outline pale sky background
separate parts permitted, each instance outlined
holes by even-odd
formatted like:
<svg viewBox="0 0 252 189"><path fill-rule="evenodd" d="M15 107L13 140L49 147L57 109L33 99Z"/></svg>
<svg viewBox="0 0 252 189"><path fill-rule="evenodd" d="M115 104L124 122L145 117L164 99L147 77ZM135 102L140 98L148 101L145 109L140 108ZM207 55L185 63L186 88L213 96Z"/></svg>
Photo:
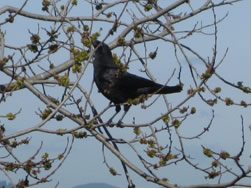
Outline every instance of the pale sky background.
<svg viewBox="0 0 252 189"><path fill-rule="evenodd" d="M224 51L229 48L227 56L217 72L223 75L225 79L233 83L240 81L246 86L250 86L251 67L250 62L251 54L250 42L251 38L250 11L250 0L245 0L230 6L225 6L216 9L217 18L221 18L228 12L228 17L218 25L218 61L222 58ZM39 186L40 187L54 187L59 181L59 187L71 187L92 182L105 182L120 187L128 187L120 162L106 149L106 158L109 164L119 172L121 176L112 176L103 162L102 145L91 138L82 140L76 139L71 153L58 172L52 177L53 181ZM190 141L186 142L186 152L195 157L198 162L207 165L210 161L202 155L201 143L218 151L225 150L233 154L238 152L241 146L241 114L244 118L246 145L246 152L241 162L247 167L250 163L250 132L249 128L251 115L250 108L246 108L234 106L228 107L220 103L214 107L215 113L215 119L209 132L199 140ZM42 110L45 106L26 90L16 92L7 102L0 104L0 115L5 115L10 112L17 112L22 106L22 114L15 120L11 122L0 119L1 123L8 125L7 135L33 126L40 122L34 111L38 111L39 106ZM168 178L173 183L184 185L204 183L212 183L213 181L205 179L203 174L182 163L177 165L161 169L158 174ZM159 47L159 57L147 65L158 82L165 83L172 72L168 67L177 63L171 45L168 50L164 43L153 42L153 49ZM13 24L4 25L1 30L6 32L6 44L15 46L24 45L29 41L28 29L35 33L37 29L37 21L18 17ZM47 152L53 156L63 152L66 142L66 137L36 133L31 133L32 141L28 148L20 148L20 158L24 157L35 152L42 140L44 140L43 153ZM185 136L191 136L207 126L211 117L211 108L204 103L197 97L186 104L197 108L197 114L186 121L180 131ZM163 101L159 100L151 109L143 110L138 105L131 108L124 121L130 123L135 115L137 123L146 122L155 118L165 112ZM213 37L207 37L203 35L197 35L183 42L196 50L203 56L212 58ZM168 100L175 105L187 96L186 92L192 84L190 76L185 69L181 79L185 85L182 94L167 95ZM181 24L175 25L175 29L189 29L193 27L196 21L206 23L212 23L213 17L210 10L194 19ZM240 91L227 87L223 87L222 96L231 98L238 102L244 100L250 103L250 95L241 95ZM98 110L102 110L109 102L98 92L95 86L91 98ZM109 128L112 134L117 137L133 138L132 129L123 129ZM159 186L147 182L130 170L131 176L137 187L152 187ZM30 0L24 10L34 13L41 13L41 2ZM120 146L120 150L125 154L127 158L141 167L135 154L126 146ZM91 63L88 67L89 74L85 74L81 83L83 87L89 89L93 71ZM89 16L90 7L84 7L78 6L72 13L79 16ZM0 0L0 8L7 4L18 8L25 1L11 0ZM47 128L54 128L54 124L61 128L69 128L72 122L65 120L61 123L52 122ZM62 54L52 60L59 64L69 59L69 54ZM147 77L139 71L140 63L130 67L129 72ZM213 87L224 86L220 81L213 79L208 84ZM6 84L9 80L1 72L0 77L1 84ZM201 66L199 62L188 53L189 58L197 67ZM111 109L102 117L105 121L115 111ZM162 143L168 141L167 136L159 136ZM178 83L175 76L169 85L174 85ZM0 23L6 18L7 14L0 16ZM193 6L198 4L199 0L191 0ZM40 26L48 27L48 23L40 22ZM1 172L0 173L0 180L7 180ZM75 92L76 98L82 94ZM111 42L114 36L105 41ZM182 64L186 64L181 55ZM20 175L11 175L16 179ZM105 33L109 28L103 27ZM52 90L52 94L59 92ZM95 28L99 29L98 23ZM223 179L228 181L229 177ZM151 100L145 104L150 104Z"/></svg>

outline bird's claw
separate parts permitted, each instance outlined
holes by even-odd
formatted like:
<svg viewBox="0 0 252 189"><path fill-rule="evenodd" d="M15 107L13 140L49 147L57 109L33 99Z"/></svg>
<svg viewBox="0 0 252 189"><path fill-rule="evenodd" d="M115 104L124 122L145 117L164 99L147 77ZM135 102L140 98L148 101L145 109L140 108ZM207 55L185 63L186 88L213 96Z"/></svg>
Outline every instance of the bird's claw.
<svg viewBox="0 0 252 189"><path fill-rule="evenodd" d="M114 125L112 123L112 119L109 119L106 123L106 125L110 126L108 127L113 127Z"/></svg>
<svg viewBox="0 0 252 189"><path fill-rule="evenodd" d="M122 128L125 126L122 126L122 122L123 124L122 120L119 120L116 125L117 127Z"/></svg>

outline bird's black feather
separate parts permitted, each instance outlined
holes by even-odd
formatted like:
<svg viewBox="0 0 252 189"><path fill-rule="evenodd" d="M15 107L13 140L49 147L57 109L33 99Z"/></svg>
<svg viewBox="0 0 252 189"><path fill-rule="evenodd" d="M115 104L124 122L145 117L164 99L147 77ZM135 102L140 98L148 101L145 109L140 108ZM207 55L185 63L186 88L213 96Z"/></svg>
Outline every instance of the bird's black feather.
<svg viewBox="0 0 252 189"><path fill-rule="evenodd" d="M134 75L122 70L119 66L114 63L111 51L108 45L97 40L93 45L95 48L95 58L93 63L94 67L94 80L100 92L107 98L114 103L117 104L125 103L130 99L135 99L141 95L156 94L165 94L181 92L182 88L180 85L174 86L165 86L156 83L150 80Z"/></svg>

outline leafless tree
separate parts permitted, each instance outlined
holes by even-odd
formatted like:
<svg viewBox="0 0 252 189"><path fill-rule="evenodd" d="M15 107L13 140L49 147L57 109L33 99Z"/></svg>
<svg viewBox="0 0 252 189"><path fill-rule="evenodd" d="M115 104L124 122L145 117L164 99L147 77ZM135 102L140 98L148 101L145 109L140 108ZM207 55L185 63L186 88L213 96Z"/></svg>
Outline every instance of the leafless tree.
<svg viewBox="0 0 252 189"><path fill-rule="evenodd" d="M2 18L0 24L0 71L2 76L0 88L1 93L0 106L10 101L18 94L20 102L28 94L32 94L40 103L34 104L33 115L27 115L20 106L16 103L11 107L12 111L5 114L3 108L0 113L0 170L6 177L13 187L30 187L47 182L64 163L77 139L87 140L92 137L102 144L102 153L105 164L112 175L119 175L118 171L106 158L105 148L120 160L124 173L129 187L135 187L134 180L130 174L129 169L149 182L166 187L179 187L183 181L175 183L164 175L160 177L158 171L174 165L186 164L206 177L206 184L196 183L187 187L221 187L238 186L251 187L248 183L243 180L250 177L250 164L242 162L242 157L251 153L244 150L249 139L245 136L245 131L250 129L244 122L244 116L240 116L240 132L236 136L243 143L236 153L231 153L225 150L219 151L200 142L207 133L211 133L211 128L215 119L215 112L221 104L226 109L241 107L249 109L250 105L249 99L250 87L244 86L242 81L228 81L223 74L218 74L218 69L228 55L228 49L222 54L218 52L218 27L229 15L218 18L216 11L219 7L234 5L241 0L206 0L195 3L189 0L162 1L158 0L119 0L115 1L95 0L44 0L40 1L41 13L25 10L30 0L25 0L21 7L4 6L0 8L0 14ZM127 69L139 65L144 74L154 81L155 77L149 65L165 52L153 46L153 42L157 41L174 52L176 63L169 65L170 73L166 79L166 85L170 82L184 83L184 93L180 95L179 100L175 102L168 100L167 96L151 97L143 102L139 99L134 99L128 103L139 106L146 111L159 101L166 106L160 110L152 110L160 114L153 119L143 122L136 121L137 117L131 121L124 119L122 124L118 125L116 121L107 124L109 118L103 115L115 110L113 106L104 100L103 109L97 108L94 95L98 90L93 90L94 84L91 79L84 84L83 78L92 76L87 69L92 66L94 51L91 44L97 39L108 43L112 50L119 49L118 53L113 55L115 62ZM7 29L10 25L14 26L19 20L28 21L37 21L37 26L31 25L25 36L17 36L27 40L24 44L13 46L6 41ZM194 101L201 102L210 107L211 116L207 125L197 122L201 130L193 136L185 136L183 132L184 126L192 127L185 122L198 115L201 110ZM67 141L61 152L55 157L43 152L43 146L46 142L42 137L46 135L56 135ZM204 46L210 53L207 58L183 42L196 35L202 35L213 42L213 46ZM41 133L41 143L32 155L27 155L26 159L15 151L19 148L28 148L33 144L33 133ZM196 140L201 144L199 149L208 165L197 162L197 158L187 150L186 143ZM130 161L128 155L120 152L121 145L129 147L136 155L139 165ZM111 135L110 131L119 127L122 132L133 131L133 135L122 137ZM198 22L193 19L206 13L211 14L212 23ZM239 92L239 100L230 94L229 98L222 93L223 88L230 88ZM74 14L75 9L79 8L83 9L82 16ZM19 126L19 130L14 130L9 126L14 123ZM17 123L16 119L23 116L26 121ZM20 176L18 181L12 178L13 173ZM229 181L223 180L224 175L231 175ZM191 56L198 60L199 64L192 63ZM37 120L41 119L35 124L30 125L30 120ZM186 24L183 28L178 27L190 21L192 27ZM61 63L61 56L68 57L65 61ZM214 184L207 184L211 178ZM215 86L209 83L214 80ZM17 35L20 28L16 27ZM55 128L48 125L57 125ZM162 134L166 140L161 139ZM63 124L67 122L69 127ZM189 79L182 76L187 75ZM20 94L21 89L24 93Z"/></svg>

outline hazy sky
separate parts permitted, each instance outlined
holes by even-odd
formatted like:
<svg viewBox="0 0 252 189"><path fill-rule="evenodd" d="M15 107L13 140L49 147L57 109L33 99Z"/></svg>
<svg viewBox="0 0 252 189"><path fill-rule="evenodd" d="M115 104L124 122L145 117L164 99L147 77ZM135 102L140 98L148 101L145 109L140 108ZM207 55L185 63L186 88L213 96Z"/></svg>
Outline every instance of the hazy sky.
<svg viewBox="0 0 252 189"><path fill-rule="evenodd" d="M217 18L221 18L228 12L228 16L223 22L218 25L218 60L221 59L227 47L230 48L224 62L220 67L218 73L231 82L243 81L244 86L250 86L250 72L251 74L250 55L251 50L250 45L251 35L250 24L250 0L245 0L236 4L217 8L216 11ZM112 184L119 187L127 187L127 183L122 170L120 162L107 150L105 150L107 162L123 175L119 176L112 176L103 162L102 145L91 137L85 140L80 140L76 139L71 153L58 172L52 177L53 181L40 186L48 187L56 185L59 181L59 187L72 187L81 184L93 182L103 182ZM207 145L219 151L224 150L235 153L240 150L241 142L241 122L240 115L243 115L244 119L246 143L246 153L243 161L246 166L249 164L250 142L250 131L248 127L250 124L250 108L245 109L241 107L227 107L222 102L214 107L215 113L215 118L211 130L200 140L189 141L186 145L186 151L196 157L200 163L206 163L207 159L202 156L201 144ZM22 113L15 121L9 122L5 122L9 127L6 134L11 134L18 130L22 130L33 126L39 122L38 116L35 119L35 111L39 110L33 107L39 107L44 108L45 106L26 90L21 90L14 94L9 101L0 104L0 115L17 111L22 107ZM38 22L20 17L15 20L14 24L5 25L0 29L6 32L6 44L15 46L24 45L29 40L28 29L34 32L37 32L37 23ZM176 166L171 166L160 170L157 175L165 175L171 182L183 185L208 182L213 182L204 179L204 175L182 163ZM183 136L191 136L206 127L210 121L211 111L212 108L203 103L199 98L194 98L186 105L194 105L197 109L197 114L186 121L183 127L180 131ZM173 71L168 69L170 64L176 64L172 46L168 50L163 43L153 42L153 49L159 46L159 56L155 61L158 63L150 63L149 67L157 81L161 83L165 83ZM25 158L29 154L33 154L40 144L41 140L45 140L42 151L57 155L63 151L66 144L66 137L55 136L38 133L31 134L33 142L29 145L29 149L23 148L20 151L21 158ZM138 105L131 108L124 121L125 122L131 123L135 115L137 123L146 122L165 112L163 101L159 100L151 109L143 110ZM213 38L202 35L195 36L183 42L192 47L203 56L206 58L212 56ZM213 17L210 10L207 14L203 14L190 21L181 24L175 25L175 29L191 29L195 22L212 23ZM168 95L169 101L176 104L187 96L186 92L192 85L189 74L185 72L181 79L185 83L184 91L179 95ZM96 86L91 97L98 110L101 110L107 106L109 102L98 92ZM229 87L223 87L223 96L231 97L237 101L244 100L250 103L250 96L241 97L241 93ZM117 137L133 138L132 129L118 129L114 128L110 130L113 135ZM121 151L125 154L127 158L141 167L136 156L128 146L120 146ZM133 180L137 187L146 187L157 186L147 182L131 171L130 172ZM41 5L40 1L32 1L30 0L24 10L34 13L40 12ZM89 89L92 79L92 65L89 65L87 69L90 74L85 74L82 80L83 87ZM0 8L6 5L10 5L18 7L25 1L15 0L0 0ZM90 7L80 7L72 14L80 16L89 16ZM69 54L62 54L52 61L61 63L69 59ZM139 71L140 63L134 67L130 67L130 71L138 75L145 75ZM69 121L65 121L59 126L62 128L67 128L71 127L73 123ZM212 87L223 84L219 81L213 78L209 83ZM198 67L203 66L190 54L189 59ZM1 72L0 77L1 85L9 81ZM115 111L111 109L102 118L105 120ZM160 141L165 143L167 140L166 136L160 136ZM0 22L7 18L7 13L0 17ZM176 76L171 80L171 84L177 84ZM191 0L193 7L200 1L197 0ZM40 26L46 26L46 22L40 22ZM114 37L110 37L106 42L111 42ZM0 180L5 179L0 171ZM185 60L181 58L182 64L186 64ZM80 97L81 94L75 93L76 97ZM49 126L55 127L52 122ZM51 91L56 94L59 91ZM13 175L14 179L19 177ZM95 27L100 28L97 24Z"/></svg>

